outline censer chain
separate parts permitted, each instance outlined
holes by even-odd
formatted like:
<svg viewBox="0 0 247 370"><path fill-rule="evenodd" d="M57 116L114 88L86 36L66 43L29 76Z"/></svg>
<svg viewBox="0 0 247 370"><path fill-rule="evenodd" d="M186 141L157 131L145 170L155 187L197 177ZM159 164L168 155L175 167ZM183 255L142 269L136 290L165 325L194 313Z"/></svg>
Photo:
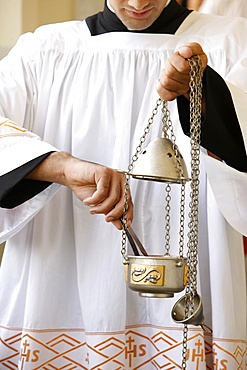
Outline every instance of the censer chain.
<svg viewBox="0 0 247 370"><path fill-rule="evenodd" d="M202 62L199 56L195 56L189 60L190 68L190 132L191 154L191 180L190 184L191 188L190 195L190 202L188 244L187 262L188 268L186 291L185 310L185 317L188 317L194 313L194 298L197 293L197 278L198 256L198 230L199 216L198 212L199 204L199 185L200 163L200 146L201 124L202 98L202 73L203 67ZM188 331L188 327L185 323L183 331L182 367L185 370L187 366L186 362Z"/></svg>
<svg viewBox="0 0 247 370"><path fill-rule="evenodd" d="M125 175L124 194L124 208L122 218L123 225L122 236L122 244L121 253L124 259L124 264L128 263L128 259L126 247L127 242L126 227L126 216L128 208L129 185L130 174L133 169L134 164L138 159L139 155L142 150L142 147L150 130L150 128L154 121L154 119L158 112L159 107L162 103L162 99L160 98L156 101L156 105L152 112L152 114L148 121L148 123L141 138L140 137L140 142L136 149L136 150L135 154L131 157L131 162L128 167L128 171Z"/></svg>
<svg viewBox="0 0 247 370"><path fill-rule="evenodd" d="M177 171L179 174L180 179L182 179L184 176L183 170L179 154L178 147L176 143L176 137L174 133L170 114L170 110L168 108L168 101L163 101L162 111L163 115L162 116L162 120L163 124L162 129L163 136L166 137L169 130L170 134L170 138L172 145L174 154L176 159L176 163ZM168 183L165 188L165 204L166 202L165 211L165 255L170 255L170 222L171 200L171 187ZM184 240L184 223L185 201L185 181L181 180L181 185L180 208L180 228L179 233L180 237L179 244L179 254L180 258L183 258Z"/></svg>

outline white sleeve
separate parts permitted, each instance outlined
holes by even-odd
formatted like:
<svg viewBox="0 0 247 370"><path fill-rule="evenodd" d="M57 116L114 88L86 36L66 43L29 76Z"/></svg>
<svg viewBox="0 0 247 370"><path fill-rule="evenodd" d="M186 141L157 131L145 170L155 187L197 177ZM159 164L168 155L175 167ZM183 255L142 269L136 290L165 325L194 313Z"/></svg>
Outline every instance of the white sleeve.
<svg viewBox="0 0 247 370"><path fill-rule="evenodd" d="M247 237L247 174L236 170L222 162L211 157L204 153L202 153L202 157L210 184L219 208L225 218L232 227L240 233Z"/></svg>
<svg viewBox="0 0 247 370"><path fill-rule="evenodd" d="M242 133L245 145L245 148L247 148L247 91L245 91L239 88L233 84L227 81L226 82L226 83L231 94L235 109L238 119Z"/></svg>
<svg viewBox="0 0 247 370"><path fill-rule="evenodd" d="M13 122L5 118L0 116L0 176L9 172L17 168L33 159L38 157L49 152L58 151L57 149L48 143L42 141L38 136L19 126Z"/></svg>
<svg viewBox="0 0 247 370"><path fill-rule="evenodd" d="M225 218L234 229L245 236L247 236L247 174L236 170L222 162L219 161L209 156L205 153L203 153L202 158L204 162L208 178L218 205ZM231 93L233 101L238 118L245 145L247 149L247 116L246 112L247 102L247 96L246 92L231 83L227 82L227 85Z"/></svg>
<svg viewBox="0 0 247 370"><path fill-rule="evenodd" d="M7 240L21 230L45 205L56 193L60 187L60 185L54 183L43 191L34 197L22 204L12 209L6 209L0 208L0 244Z"/></svg>
<svg viewBox="0 0 247 370"><path fill-rule="evenodd" d="M57 151L57 149L51 145L43 141L37 136L7 119L0 117L0 176L1 176L42 155L53 151ZM61 185L56 184L52 184L47 188L32 198L20 205L12 209L8 209L0 208L0 244L15 234L21 229L38 213L57 191Z"/></svg>

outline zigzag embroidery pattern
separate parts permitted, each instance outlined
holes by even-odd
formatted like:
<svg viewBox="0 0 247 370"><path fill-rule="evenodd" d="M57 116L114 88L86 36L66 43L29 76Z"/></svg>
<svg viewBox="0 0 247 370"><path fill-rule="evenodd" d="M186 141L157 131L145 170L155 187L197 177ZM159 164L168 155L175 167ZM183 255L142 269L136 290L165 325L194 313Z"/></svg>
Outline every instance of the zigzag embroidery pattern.
<svg viewBox="0 0 247 370"><path fill-rule="evenodd" d="M14 332L0 328L3 335L0 341L0 369L23 370L72 370L76 369L91 370L113 370L136 369L147 370L153 369L174 370L181 369L182 330L168 329L143 326L130 328L124 333L88 334L83 331L59 332L46 331ZM225 370L230 369L245 370L247 365L247 342L239 341L215 340L201 331L192 329L188 340L187 365L195 370Z"/></svg>

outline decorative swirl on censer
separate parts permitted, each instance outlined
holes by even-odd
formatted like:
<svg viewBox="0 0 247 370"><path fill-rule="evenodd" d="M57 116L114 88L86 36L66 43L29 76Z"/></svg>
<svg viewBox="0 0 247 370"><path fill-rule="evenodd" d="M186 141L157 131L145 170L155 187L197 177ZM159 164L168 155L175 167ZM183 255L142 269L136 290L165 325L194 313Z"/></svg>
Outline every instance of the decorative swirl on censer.
<svg viewBox="0 0 247 370"><path fill-rule="evenodd" d="M149 282L153 284L157 284L158 280L160 280L162 276L161 272L157 269L151 268L148 272L146 268L140 269L142 268L135 268L131 275L134 282L138 282L138 283L143 281L143 283Z"/></svg>

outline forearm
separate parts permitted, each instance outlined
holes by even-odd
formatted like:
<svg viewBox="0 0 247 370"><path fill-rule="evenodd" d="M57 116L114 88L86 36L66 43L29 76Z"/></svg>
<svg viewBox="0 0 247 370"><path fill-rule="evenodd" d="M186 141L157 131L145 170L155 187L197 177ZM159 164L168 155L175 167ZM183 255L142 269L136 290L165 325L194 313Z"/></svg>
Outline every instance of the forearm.
<svg viewBox="0 0 247 370"><path fill-rule="evenodd" d="M66 186L73 190L77 186L87 186L91 181L91 185L95 185L96 178L95 174L99 171L115 171L96 163L87 161L77 158L73 156L67 152L53 152L46 158L31 172L27 175L27 179L46 182L55 183Z"/></svg>
<svg viewBox="0 0 247 370"><path fill-rule="evenodd" d="M67 168L71 162L76 159L66 152L53 152L38 165L32 172L28 174L26 178L32 180L51 182L54 182L63 185L67 185L66 177L65 173Z"/></svg>

